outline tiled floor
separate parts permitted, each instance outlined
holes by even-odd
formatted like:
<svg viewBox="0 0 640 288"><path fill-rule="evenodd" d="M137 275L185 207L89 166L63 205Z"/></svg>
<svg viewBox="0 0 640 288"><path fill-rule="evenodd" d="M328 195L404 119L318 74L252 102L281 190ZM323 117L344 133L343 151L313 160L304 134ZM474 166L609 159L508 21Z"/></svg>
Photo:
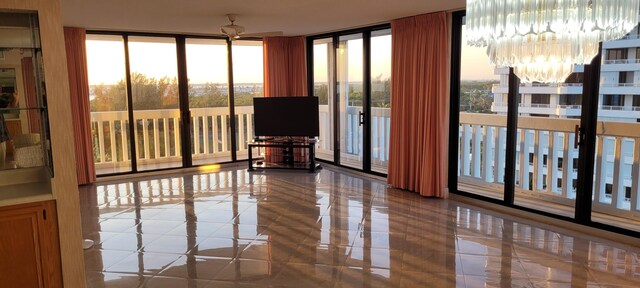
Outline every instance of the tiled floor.
<svg viewBox="0 0 640 288"><path fill-rule="evenodd" d="M242 166L204 174L177 174L100 184L81 188L82 216L85 237L95 240L97 244L84 252L88 287L497 287L640 287L640 249L485 210L450 200L427 199L412 193L387 188L384 182L354 175L329 167L315 174L278 172L248 174Z"/></svg>

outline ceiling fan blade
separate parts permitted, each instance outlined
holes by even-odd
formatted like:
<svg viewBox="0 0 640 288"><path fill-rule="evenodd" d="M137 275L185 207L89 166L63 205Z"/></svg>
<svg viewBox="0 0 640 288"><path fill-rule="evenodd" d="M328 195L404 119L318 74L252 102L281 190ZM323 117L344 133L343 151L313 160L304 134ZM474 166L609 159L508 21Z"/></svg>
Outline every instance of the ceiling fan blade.
<svg viewBox="0 0 640 288"><path fill-rule="evenodd" d="M239 36L242 38L256 38L269 37L282 36L284 32L280 31L272 31L274 32L270 32L252 33L244 33Z"/></svg>

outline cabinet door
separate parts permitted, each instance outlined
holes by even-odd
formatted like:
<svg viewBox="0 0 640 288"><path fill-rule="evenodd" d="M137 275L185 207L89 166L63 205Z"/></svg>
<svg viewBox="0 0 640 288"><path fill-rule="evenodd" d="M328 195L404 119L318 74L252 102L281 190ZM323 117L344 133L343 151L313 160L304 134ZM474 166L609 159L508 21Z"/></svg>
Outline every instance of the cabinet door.
<svg viewBox="0 0 640 288"><path fill-rule="evenodd" d="M55 202L49 201L40 203L2 207L0 209L0 281L2 287L61 287L60 259L55 208Z"/></svg>

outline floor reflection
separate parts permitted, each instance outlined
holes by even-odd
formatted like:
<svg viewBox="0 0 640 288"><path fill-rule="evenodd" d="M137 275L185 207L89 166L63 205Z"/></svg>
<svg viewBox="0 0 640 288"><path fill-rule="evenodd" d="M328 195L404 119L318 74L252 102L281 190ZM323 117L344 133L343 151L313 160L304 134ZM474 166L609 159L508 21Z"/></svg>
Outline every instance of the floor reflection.
<svg viewBox="0 0 640 288"><path fill-rule="evenodd" d="M179 174L136 179L81 187L82 222L85 237L98 243L84 254L88 287L262 287L266 286L317 287L576 287L624 286L637 287L640 282L639 249L542 224L507 216L449 200L426 199L411 193L387 188L384 182L330 168L314 173L250 173L238 168L205 174Z"/></svg>

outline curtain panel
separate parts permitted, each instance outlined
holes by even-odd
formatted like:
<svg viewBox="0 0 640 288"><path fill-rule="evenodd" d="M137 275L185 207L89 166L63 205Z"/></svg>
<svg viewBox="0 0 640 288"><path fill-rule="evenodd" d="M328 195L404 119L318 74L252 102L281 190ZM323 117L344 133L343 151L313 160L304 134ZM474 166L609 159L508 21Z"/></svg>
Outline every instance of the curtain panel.
<svg viewBox="0 0 640 288"><path fill-rule="evenodd" d="M71 105L73 113L73 121L75 144L76 165L78 181L79 184L85 184L95 182L96 178L92 147L90 119L89 88L87 69L86 50L85 39L86 41L86 30L81 28L64 27L65 45L66 50L69 79Z"/></svg>
<svg viewBox="0 0 640 288"><path fill-rule="evenodd" d="M307 96L306 58L305 41L304 37L300 36L296 37L267 37L263 39L264 83L264 97ZM281 150L272 148L265 148L266 162L279 162L282 157ZM306 150L298 148L294 148L294 162L306 162L307 154ZM301 138L298 140L305 140Z"/></svg>
<svg viewBox="0 0 640 288"><path fill-rule="evenodd" d="M444 198L448 197L447 174L449 99L449 48L448 17L445 12L440 12L392 20L392 72L390 149L388 173L388 182L391 186L417 192L424 196L428 196Z"/></svg>
<svg viewBox="0 0 640 288"><path fill-rule="evenodd" d="M264 91L265 97L302 96L307 96L306 57L304 37L267 37L263 39L264 67Z"/></svg>

